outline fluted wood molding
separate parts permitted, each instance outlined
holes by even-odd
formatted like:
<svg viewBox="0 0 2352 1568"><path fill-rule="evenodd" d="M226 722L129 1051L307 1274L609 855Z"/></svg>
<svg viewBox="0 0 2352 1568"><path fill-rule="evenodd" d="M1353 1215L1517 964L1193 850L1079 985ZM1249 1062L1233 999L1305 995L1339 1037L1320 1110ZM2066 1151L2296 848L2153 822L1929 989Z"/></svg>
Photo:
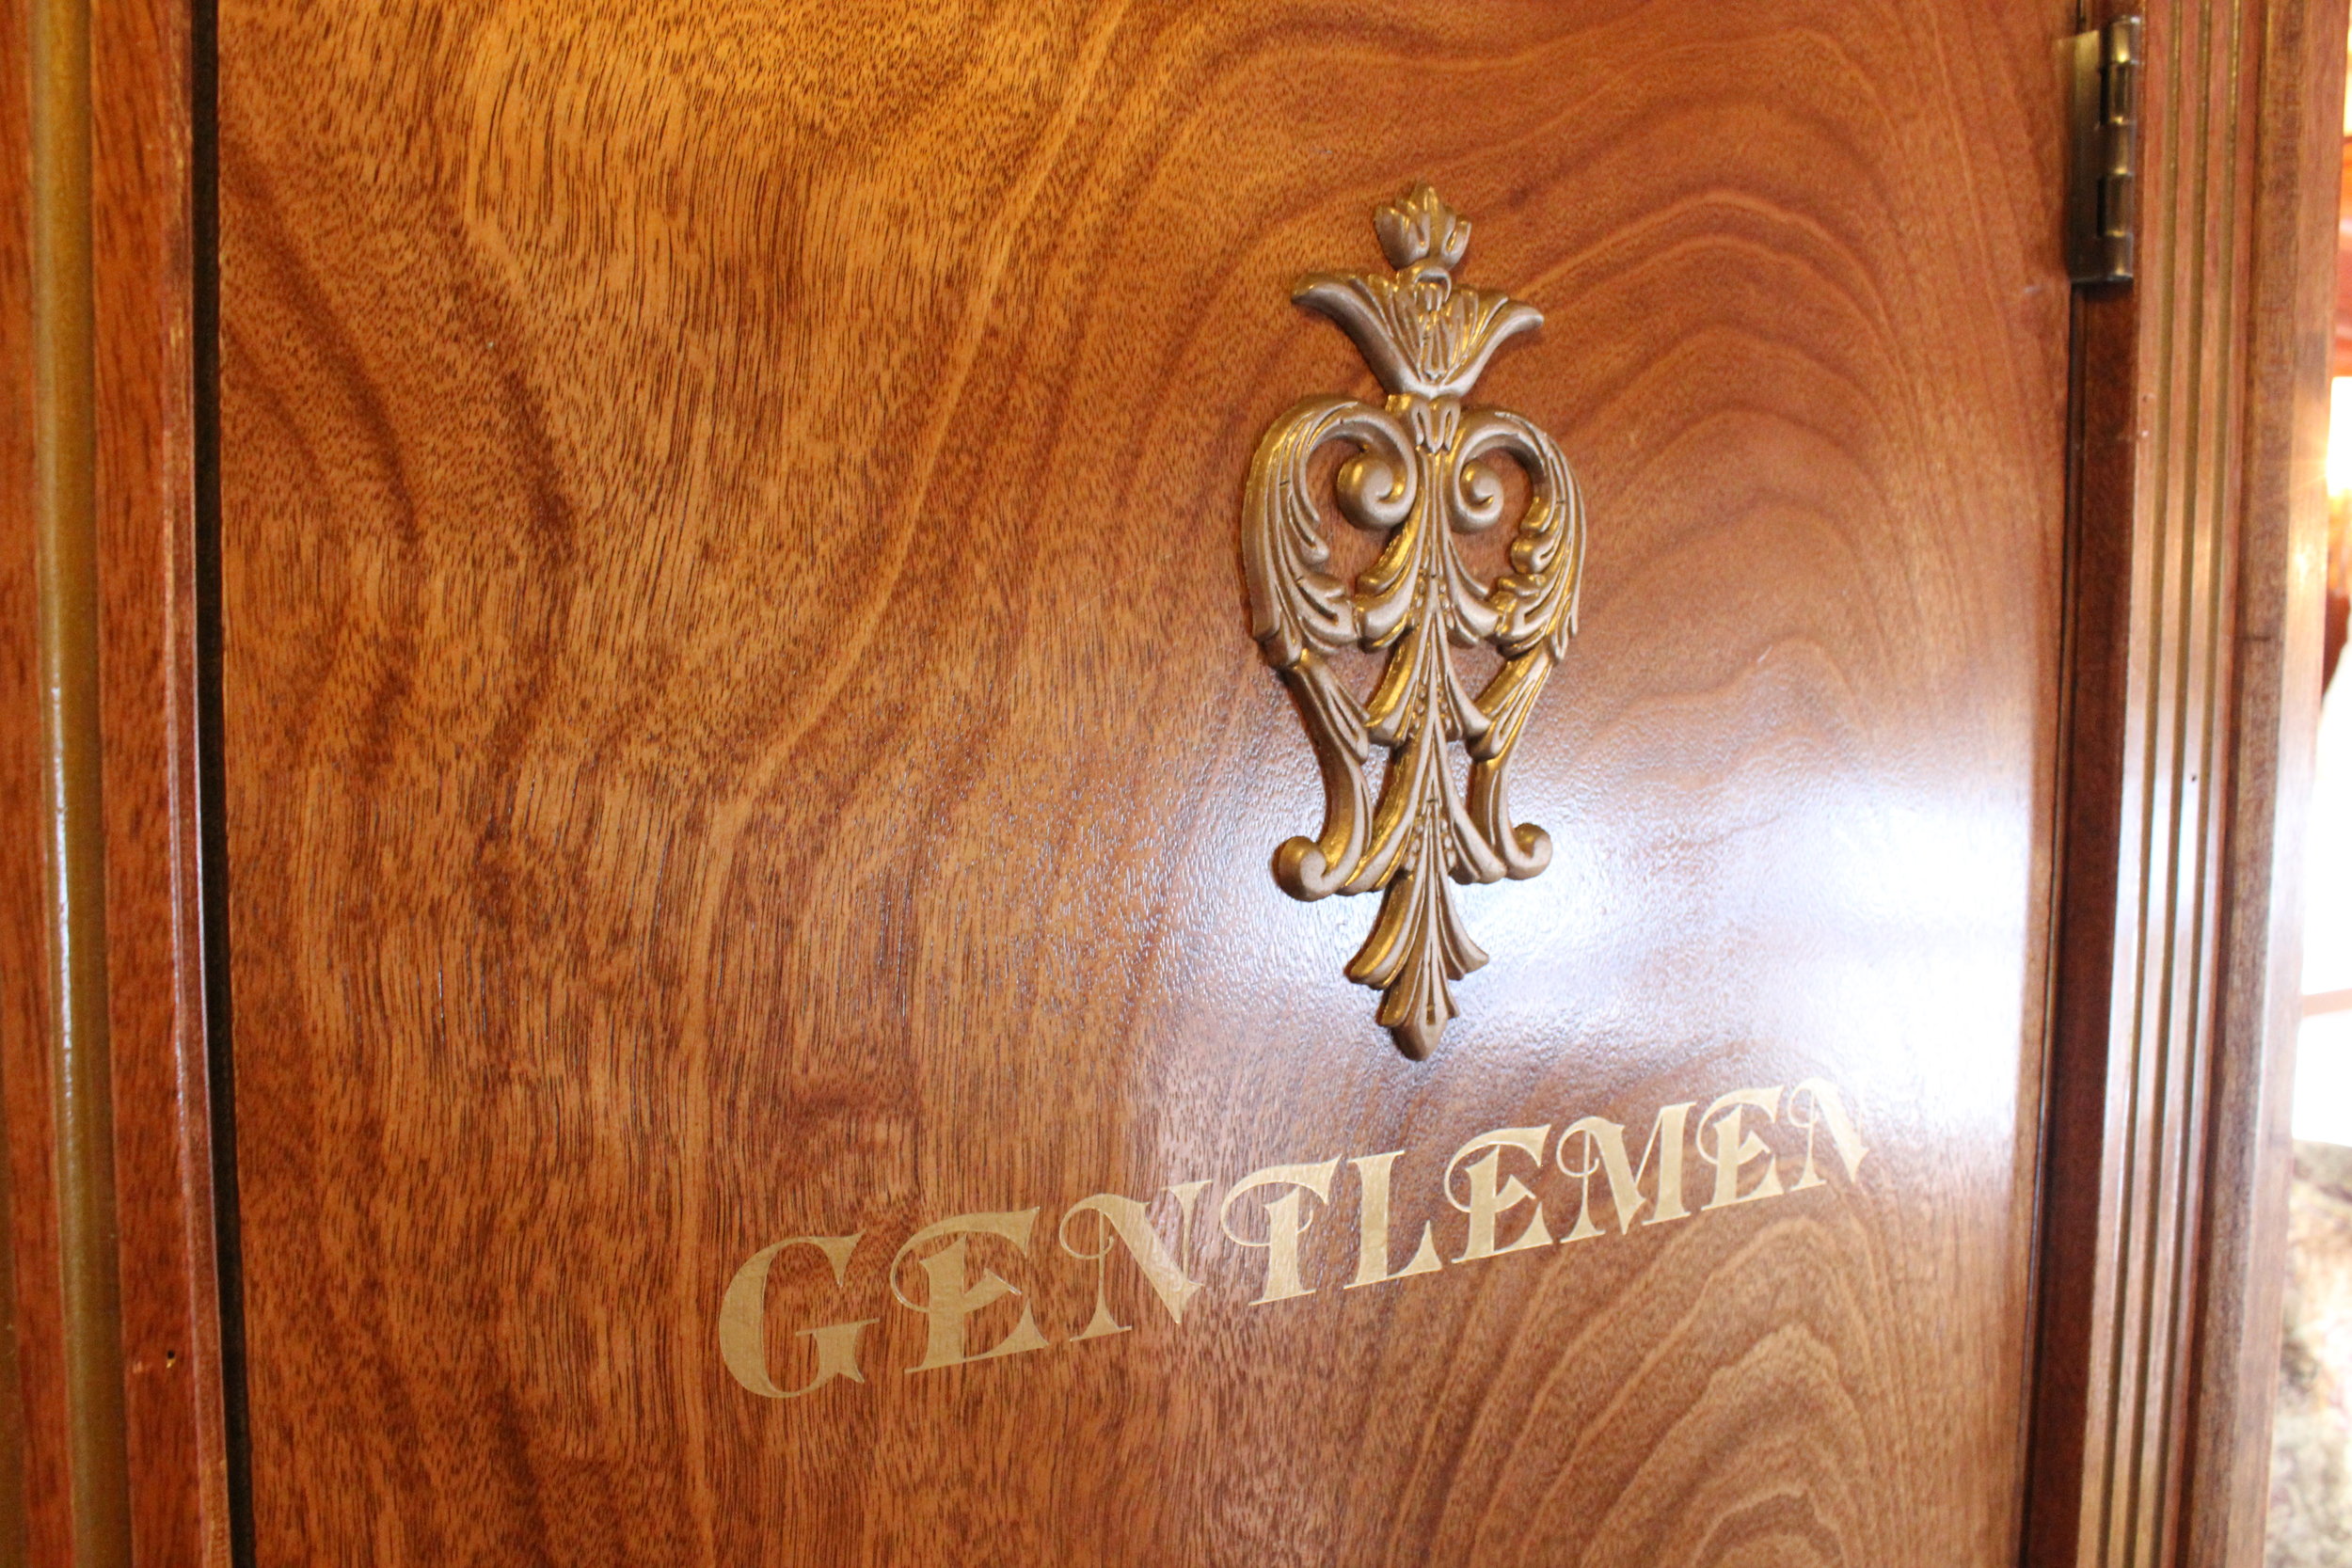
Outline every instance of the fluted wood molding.
<svg viewBox="0 0 2352 1568"><path fill-rule="evenodd" d="M2317 574L2334 226L2332 166L2343 87L2344 7L2336 0L2148 6L2141 268L2135 285L2086 299L2080 312L2073 710L2043 1213L2042 1321L2028 1497L2027 1562L2104 1568L2258 1562L2277 1329L2296 897L2291 868L2317 694Z"/></svg>
<svg viewBox="0 0 2352 1568"><path fill-rule="evenodd" d="M229 1561L228 1441L217 1299L199 872L196 562L198 91L199 8L183 0L17 0L0 19L0 144L13 164L0 235L0 420L8 527L0 559L0 622L41 632L8 638L0 659L0 830L12 844L46 844L46 858L8 858L0 895L0 1105L6 1112L8 1335L0 1376L0 1562L217 1564Z"/></svg>

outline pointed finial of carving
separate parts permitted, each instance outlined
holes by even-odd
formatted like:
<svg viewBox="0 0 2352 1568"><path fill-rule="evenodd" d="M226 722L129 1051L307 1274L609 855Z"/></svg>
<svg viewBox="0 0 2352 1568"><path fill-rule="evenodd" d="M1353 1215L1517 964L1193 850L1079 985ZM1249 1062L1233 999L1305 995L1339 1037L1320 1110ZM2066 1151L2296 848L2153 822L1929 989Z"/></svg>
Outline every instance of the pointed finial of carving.
<svg viewBox="0 0 2352 1568"><path fill-rule="evenodd" d="M1418 182L1405 196L1379 208L1375 214L1375 230L1383 251L1391 266L1401 271L1419 262L1434 261L1437 267L1449 272L1460 263L1468 245L1471 227L1441 200L1427 182Z"/></svg>
<svg viewBox="0 0 2352 1568"><path fill-rule="evenodd" d="M1391 1026L1391 1033L1402 1053L1410 1060L1422 1061L1429 1058L1441 1039L1450 1020L1442 1018L1432 1021L1414 1018Z"/></svg>

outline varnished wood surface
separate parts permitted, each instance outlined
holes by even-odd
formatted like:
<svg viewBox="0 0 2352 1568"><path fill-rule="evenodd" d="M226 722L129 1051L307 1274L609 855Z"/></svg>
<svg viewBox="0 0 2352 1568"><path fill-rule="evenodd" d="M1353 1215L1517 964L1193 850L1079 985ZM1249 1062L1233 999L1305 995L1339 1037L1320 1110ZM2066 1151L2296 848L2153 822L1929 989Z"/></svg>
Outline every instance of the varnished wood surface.
<svg viewBox="0 0 2352 1568"><path fill-rule="evenodd" d="M0 58L17 63L0 76L0 625L11 629L0 641L0 837L14 847L0 862L0 1101L6 1117L7 1319L0 1352L0 1548L21 1561L63 1561L71 1544L63 1458L64 1379L59 1320L49 1036L48 914L41 852L43 832L38 621L39 590L34 498L34 407L29 7L26 0L9 0L0 7Z"/></svg>
<svg viewBox="0 0 2352 1568"><path fill-rule="evenodd" d="M224 682L238 1133L261 1562L1995 1564L2014 1560L2058 643L2067 293L2056 265L2058 4L1018 8L417 7L229 0L221 8ZM1493 957L1435 1061L1403 1061L1339 971L1371 911L1284 899L1265 860L1315 809L1307 748L1247 634L1234 542L1240 481L1258 431L1299 395L1366 386L1348 345L1284 303L1297 272L1370 262L1369 207L1425 176L1477 225L1465 277L1532 298L1549 324L1481 384L1556 434L1585 483L1595 529L1583 631L1534 723L1517 801L1559 845L1544 878L1470 895ZM1344 1206L1308 1243L1311 1299L1245 1306L1251 1259L1207 1247L1212 1292L1184 1323L916 1378L920 1327L876 1291L889 1249L927 1219L1238 1176L1261 1164L1404 1149L1426 1166L1481 1130L1611 1116L1822 1073L1848 1091L1873 1151L1857 1185L1350 1293ZM758 1246L866 1227L867 1383L769 1403L727 1380L713 1347L719 1292ZM1021 1279L1057 1341L1085 1321L1088 1275L1040 1264ZM829 1308L804 1281L776 1290L778 1338Z"/></svg>
<svg viewBox="0 0 2352 1568"><path fill-rule="evenodd" d="M24 466L4 475L10 486L9 692L10 784L0 789L11 839L9 938L0 969L7 989L0 1077L7 1098L13 1299L8 1305L18 1395L6 1414L22 1418L9 1445L24 1454L21 1546L39 1559L107 1568L130 1561L106 989L96 446L90 31L82 8L39 0L12 12L3 60L14 75L8 142L20 157L11 206L8 362Z"/></svg>
<svg viewBox="0 0 2352 1568"><path fill-rule="evenodd" d="M199 875L196 641L196 358L192 16L185 0L106 0L92 8L93 309L104 754L107 978L130 1517L131 1545L139 1565L225 1565L229 1560L228 1460L217 1297Z"/></svg>
<svg viewBox="0 0 2352 1568"><path fill-rule="evenodd" d="M0 951L0 1088L6 1106L9 1228L8 1348L0 1412L8 1441L0 1561L92 1565L226 1562L226 1466L211 1258L214 1219L207 1172L201 952L190 925L196 907L191 659L192 436L188 13L173 0L122 0L91 8L50 7L50 52L61 50L58 29L86 29L87 96L71 131L88 147L87 187L78 189L80 243L45 294L36 289L28 227L39 202L57 200L54 176L35 181L28 150L28 7L7 8L4 146L13 163L0 266L6 363L6 570L0 570L0 748L5 936ZM79 942L105 942L85 1005L106 1017L79 1025L80 1093L112 1105L111 1138L72 1133L60 1098L56 838L45 772L56 752L44 724L40 638L59 616L77 617L92 637L87 745L103 761L72 784L82 797L63 829L99 876L80 891ZM35 450L66 429L54 463L83 465L87 600L63 609L40 580ZM41 405L33 369L40 309L87 336L84 407L77 425ZM115 1291L68 1291L65 1215L76 1200ZM99 1386L75 1385L75 1339L98 1347ZM97 1202L72 1198L67 1164L104 1177Z"/></svg>

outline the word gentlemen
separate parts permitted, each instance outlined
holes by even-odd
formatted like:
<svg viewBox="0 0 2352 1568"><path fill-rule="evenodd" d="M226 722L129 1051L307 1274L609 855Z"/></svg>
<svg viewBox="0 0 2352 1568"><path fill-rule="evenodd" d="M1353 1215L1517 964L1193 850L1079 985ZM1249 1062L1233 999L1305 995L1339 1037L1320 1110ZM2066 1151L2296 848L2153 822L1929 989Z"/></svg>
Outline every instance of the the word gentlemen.
<svg viewBox="0 0 2352 1568"><path fill-rule="evenodd" d="M1721 1096L1695 1117L1696 1101L1659 1110L1636 1157L1625 1126L1590 1115L1554 1133L1552 1125L1496 1129L1465 1141L1444 1164L1442 1194L1463 1221L1454 1265L1593 1238L1689 1218L1689 1152L1708 1168L1699 1212L1820 1187L1830 1150L1851 1183L1867 1151L1837 1089L1815 1078L1793 1087L1741 1088ZM1396 1263L1390 1235L1395 1152L1265 1166L1231 1184L1215 1206L1216 1225L1230 1243L1264 1255L1252 1305L1269 1305L1315 1293L1302 1269L1301 1238L1332 1200L1343 1163L1352 1170L1357 1217L1356 1269L1343 1289L1362 1289L1437 1273L1448 1265L1428 1222L1404 1262ZM975 1348L969 1332L975 1313L1022 1291L969 1257L974 1240L992 1237L1028 1252L1041 1209L960 1214L919 1228L899 1246L886 1275L893 1297L926 1322L926 1352L911 1373L1047 1349L1051 1344L1025 1298L1016 1324L992 1344ZM1063 1212L1054 1232L1060 1251L1096 1266L1094 1312L1072 1343L1125 1332L1106 1291L1111 1257L1122 1252L1177 1325L1205 1285L1190 1275L1194 1219L1212 1182L1194 1180L1167 1187L1177 1218L1172 1240L1152 1219L1148 1201L1107 1192L1085 1196ZM864 1383L860 1338L876 1317L800 1330L815 1350L815 1370L798 1387L781 1387L771 1377L765 1328L770 1271L790 1248L812 1248L828 1261L835 1287L845 1285L862 1234L794 1237L763 1247L738 1269L722 1300L717 1335L724 1367L750 1392L777 1400L804 1396L838 1379ZM1577 1183L1575 1223L1556 1240L1542 1196L1527 1184L1555 1169Z"/></svg>

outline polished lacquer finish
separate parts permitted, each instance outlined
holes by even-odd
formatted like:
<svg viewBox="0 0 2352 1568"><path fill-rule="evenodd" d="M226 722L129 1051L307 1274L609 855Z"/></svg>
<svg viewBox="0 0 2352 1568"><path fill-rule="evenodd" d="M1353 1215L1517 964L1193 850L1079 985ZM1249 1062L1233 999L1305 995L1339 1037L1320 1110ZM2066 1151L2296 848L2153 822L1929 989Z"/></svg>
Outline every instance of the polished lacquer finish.
<svg viewBox="0 0 2352 1568"><path fill-rule="evenodd" d="M1970 1567L2016 1560L2059 690L2068 345L2058 3L866 5L223 0L219 14L222 691L238 1206L256 1559L262 1562ZM1367 901L1287 896L1268 855L1320 818L1326 781L1254 634L1242 546L1252 453L1302 398L1385 399L1354 343L1289 301L1297 277L1370 262L1367 216L1425 180L1477 228L1464 277L1542 312L1475 388L1567 453L1594 526L1577 632L1516 734L1510 812L1549 833L1544 875L1449 890L1490 960L1452 984L1460 1011L1422 1060L1399 1053L1347 972ZM1344 580L1374 556L1339 510L1344 442L1301 480ZM1541 463L1493 465L1496 505L1566 504ZM1515 571L1502 527L1457 536L1477 582ZM1336 675L1371 690L1379 656L1336 648ZM1452 649L1473 690L1499 656Z"/></svg>

